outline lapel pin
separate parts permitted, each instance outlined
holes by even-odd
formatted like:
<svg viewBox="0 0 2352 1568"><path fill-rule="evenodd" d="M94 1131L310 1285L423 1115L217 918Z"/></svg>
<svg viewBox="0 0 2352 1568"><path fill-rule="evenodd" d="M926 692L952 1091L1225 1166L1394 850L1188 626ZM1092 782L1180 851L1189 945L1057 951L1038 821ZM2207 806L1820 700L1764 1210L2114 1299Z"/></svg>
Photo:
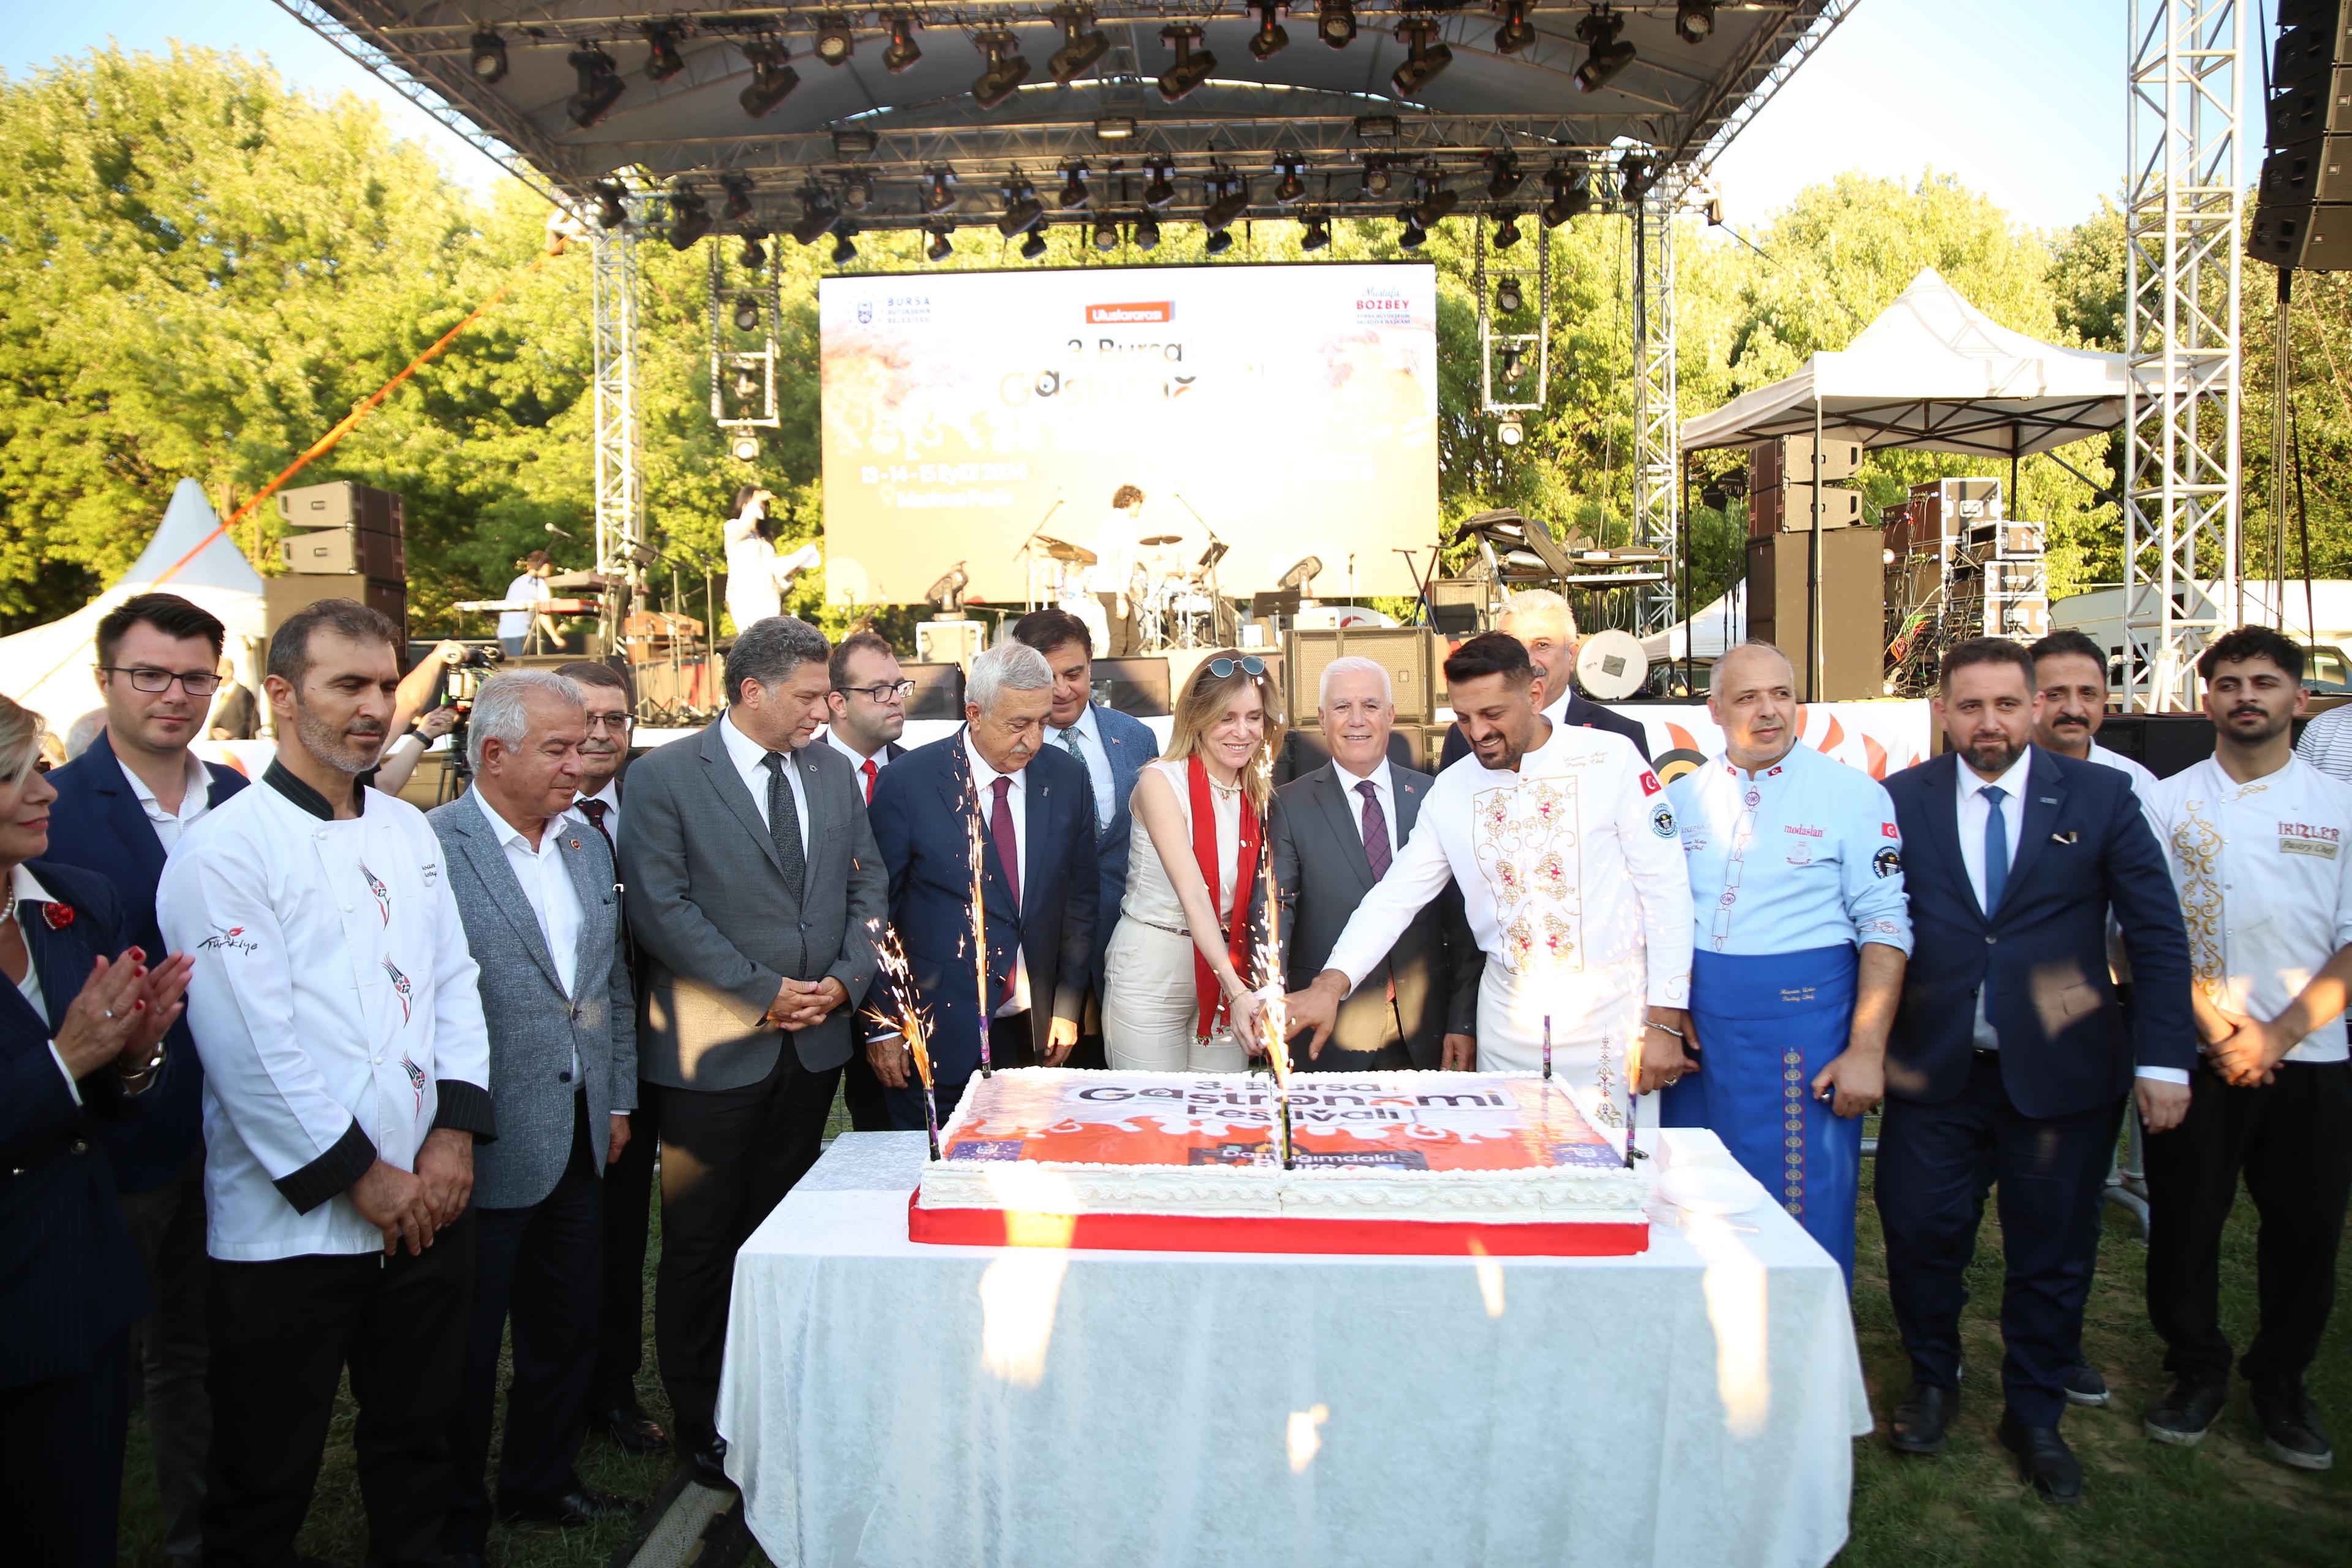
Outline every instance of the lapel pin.
<svg viewBox="0 0 2352 1568"><path fill-rule="evenodd" d="M569 847L576 852L582 848L581 842L575 837L569 839Z"/></svg>
<svg viewBox="0 0 2352 1568"><path fill-rule="evenodd" d="M2062 845L2074 845L2078 839L2078 832L2070 830L2063 833L2053 833L2051 837L2051 842Z"/></svg>
<svg viewBox="0 0 2352 1568"><path fill-rule="evenodd" d="M2038 797L2039 803L2054 806L2059 804L2055 797Z"/></svg>

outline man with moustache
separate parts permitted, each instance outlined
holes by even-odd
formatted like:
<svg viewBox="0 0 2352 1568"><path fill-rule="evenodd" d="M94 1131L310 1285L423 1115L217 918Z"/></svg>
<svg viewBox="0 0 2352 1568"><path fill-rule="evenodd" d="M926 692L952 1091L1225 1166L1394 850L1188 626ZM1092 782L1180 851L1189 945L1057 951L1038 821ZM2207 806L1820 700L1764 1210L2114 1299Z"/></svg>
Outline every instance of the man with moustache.
<svg viewBox="0 0 2352 1568"><path fill-rule="evenodd" d="M158 889L162 928L173 947L195 957L189 1013L205 1070L212 1443L202 1519L206 1568L284 1568L310 1500L339 1385L346 1370L360 1412L354 1438L373 1563L435 1564L453 1479L447 1432L457 1402L473 1267L473 1143L495 1134L479 981L435 832L416 807L357 784L381 753L398 684L396 628L374 609L332 598L299 609L273 636L265 686L280 743L264 779L198 822L173 855Z"/></svg>
<svg viewBox="0 0 2352 1568"><path fill-rule="evenodd" d="M1891 1446L1911 1456L1938 1453L1958 1404L1959 1317L1980 1214L1981 1171L1993 1170L2006 1265L2002 1306L2004 1410L1996 1432L2032 1487L2055 1502L2081 1501L2082 1469L2057 1429L2099 1241L2092 1196L2109 1168L2118 1102L2132 1093L2152 1134L2176 1127L2188 1103L2187 1070L2193 1060L2188 942L2159 848L2122 774L2033 747L2035 662L2021 644L1977 637L1946 653L1934 710L1953 750L1891 777L1916 946L1886 1049L1886 1099L1874 1178L1893 1302L1913 1382L1891 1415ZM2111 908L2137 979L2137 1026L2127 1032L2117 1012L2105 956Z"/></svg>
<svg viewBox="0 0 2352 1568"><path fill-rule="evenodd" d="M2151 802L2189 922L2201 1059L2190 1076L2190 1105L2182 1130L2150 1142L2145 1156L2151 1209L2146 1289L2151 1321L2165 1342L2171 1384L2143 1417L2147 1436L2176 1446L2199 1443L2227 1401L2231 1353L2218 1311L2222 1234L2242 1178L2258 1213L2256 1334L2240 1364L2272 1458L2292 1468L2320 1471L2333 1464L2330 1436L2304 1384L2332 1311L2336 1257L2352 1189L2352 1079L2344 1012L2352 978L2352 786L2320 773L2289 749L2293 719L2305 710L2303 648L2273 629L2252 626L2217 638L2198 662L2217 740L2213 756L2157 784Z"/></svg>
<svg viewBox="0 0 2352 1568"><path fill-rule="evenodd" d="M1625 737L1647 763L1650 755L1646 732L1639 721L1591 702L1573 689L1572 677L1580 637L1575 617L1565 598L1551 590L1531 589L1513 595L1496 622L1496 630L1517 638L1526 647L1541 682L1542 715L1555 725L1605 730ZM1441 753L1441 772L1473 751L1465 726L1457 721L1445 736Z"/></svg>

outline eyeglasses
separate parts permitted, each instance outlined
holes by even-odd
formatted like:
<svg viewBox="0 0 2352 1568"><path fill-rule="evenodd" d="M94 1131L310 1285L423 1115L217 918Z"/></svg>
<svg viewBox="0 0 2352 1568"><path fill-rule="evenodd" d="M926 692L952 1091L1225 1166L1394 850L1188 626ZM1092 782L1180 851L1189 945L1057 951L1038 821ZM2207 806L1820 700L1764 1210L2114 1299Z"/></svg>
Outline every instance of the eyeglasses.
<svg viewBox="0 0 2352 1568"><path fill-rule="evenodd" d="M1239 659L1222 658L1210 660L1207 668L1213 678L1222 679L1232 677L1237 669L1252 677L1262 676L1265 671L1266 666L1263 660L1254 656L1244 656Z"/></svg>
<svg viewBox="0 0 2352 1568"><path fill-rule="evenodd" d="M880 683L866 688L845 688L838 687L832 689L846 696L854 693L865 696L878 705L886 705L893 701L903 701L914 692L917 685L912 679L902 679L894 683Z"/></svg>
<svg viewBox="0 0 2352 1568"><path fill-rule="evenodd" d="M615 733L625 734L633 726L633 718L626 714L609 714L590 712L585 716L585 728L590 731L609 730Z"/></svg>
<svg viewBox="0 0 2352 1568"><path fill-rule="evenodd" d="M188 696L194 697L210 696L223 684L218 675L213 672L174 672L149 667L98 667L102 672L123 674L134 690L152 694L166 692L176 679Z"/></svg>

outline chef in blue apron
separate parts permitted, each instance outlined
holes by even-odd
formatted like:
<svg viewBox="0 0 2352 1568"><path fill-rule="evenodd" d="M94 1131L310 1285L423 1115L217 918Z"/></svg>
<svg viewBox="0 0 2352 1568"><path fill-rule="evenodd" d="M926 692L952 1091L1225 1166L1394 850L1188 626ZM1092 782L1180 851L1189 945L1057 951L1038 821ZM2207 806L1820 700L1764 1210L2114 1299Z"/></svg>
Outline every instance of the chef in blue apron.
<svg viewBox="0 0 2352 1568"><path fill-rule="evenodd" d="M1668 787L1692 889L1695 926L1689 1016L1696 1068L1664 1091L1661 1125L1707 1127L1840 1263L1851 1287L1862 1119L1884 1096L1884 1051L1912 942L1894 805L1876 780L1802 743L1790 663L1769 644L1735 647L1715 668L1707 709L1725 736L1725 750Z"/></svg>

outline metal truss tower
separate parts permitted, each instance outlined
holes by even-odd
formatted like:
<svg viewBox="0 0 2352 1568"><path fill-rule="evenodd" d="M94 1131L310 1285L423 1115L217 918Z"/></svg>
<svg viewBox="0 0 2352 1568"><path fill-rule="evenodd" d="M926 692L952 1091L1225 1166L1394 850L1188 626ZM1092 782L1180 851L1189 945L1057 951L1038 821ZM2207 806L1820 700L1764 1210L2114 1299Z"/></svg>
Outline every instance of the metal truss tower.
<svg viewBox="0 0 2352 1568"><path fill-rule="evenodd" d="M630 221L614 228L592 227L593 386L594 539L598 571L625 576L641 589L644 569L630 552L644 542L644 501L637 375L637 226L634 199Z"/></svg>
<svg viewBox="0 0 2352 1568"><path fill-rule="evenodd" d="M1672 182L1664 182L1633 204L1634 391L1633 547L1659 552L1666 566L1658 580L1638 588L1632 635L1643 638L1672 627L1677 621L1682 504L1675 362L1675 278L1673 222L1676 201Z"/></svg>
<svg viewBox="0 0 2352 1568"><path fill-rule="evenodd" d="M2126 350L2129 357L2124 484L2125 707L2137 711L2189 710L2196 706L2195 658L2238 614L2240 536L2240 240L2243 202L2239 142L2245 15L2241 0L2130 0Z"/></svg>

